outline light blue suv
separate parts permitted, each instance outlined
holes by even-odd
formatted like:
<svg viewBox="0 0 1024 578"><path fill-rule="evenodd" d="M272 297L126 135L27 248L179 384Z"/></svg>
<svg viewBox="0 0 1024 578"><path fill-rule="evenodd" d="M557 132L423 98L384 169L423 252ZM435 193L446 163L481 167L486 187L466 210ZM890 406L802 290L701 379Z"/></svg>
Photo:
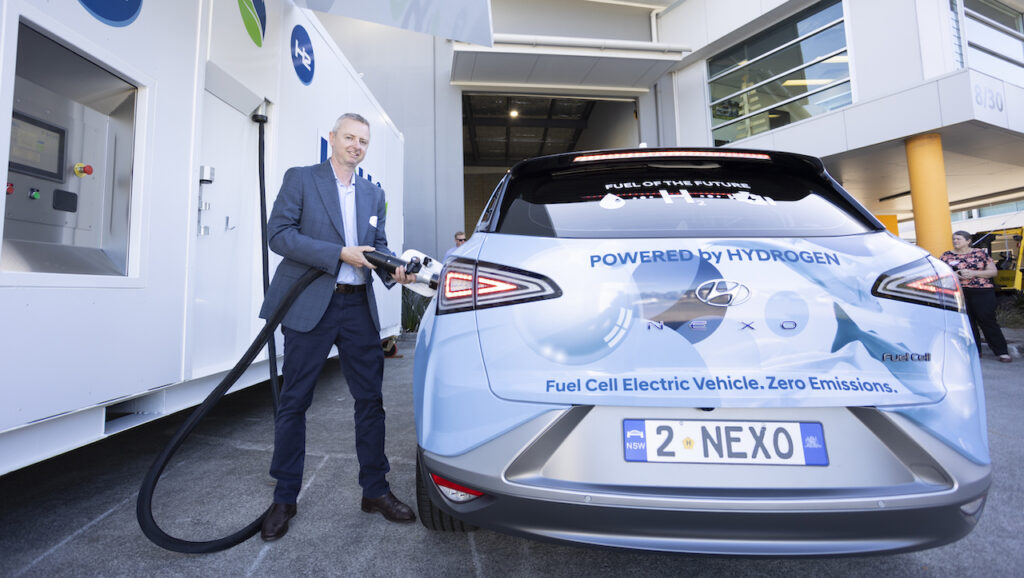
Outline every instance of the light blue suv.
<svg viewBox="0 0 1024 578"><path fill-rule="evenodd" d="M638 149L557 155L520 162L499 183L472 237L445 266L437 296L422 321L416 351L414 386L418 441L418 509L424 525L435 530L465 530L480 526L518 535L606 546L727 555L822 555L913 550L947 543L970 533L983 509L991 473L980 366L957 281L944 263L893 236L829 176L817 158L775 152L710 149Z"/></svg>

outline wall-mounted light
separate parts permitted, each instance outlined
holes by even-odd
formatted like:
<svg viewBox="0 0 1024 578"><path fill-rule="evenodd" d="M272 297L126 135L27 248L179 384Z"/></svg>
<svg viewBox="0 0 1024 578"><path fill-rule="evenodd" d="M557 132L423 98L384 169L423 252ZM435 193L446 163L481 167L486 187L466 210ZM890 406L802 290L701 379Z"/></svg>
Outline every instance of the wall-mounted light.
<svg viewBox="0 0 1024 578"><path fill-rule="evenodd" d="M519 113L517 110L513 109L514 110L510 110L509 115L512 118L514 118L518 117Z"/></svg>

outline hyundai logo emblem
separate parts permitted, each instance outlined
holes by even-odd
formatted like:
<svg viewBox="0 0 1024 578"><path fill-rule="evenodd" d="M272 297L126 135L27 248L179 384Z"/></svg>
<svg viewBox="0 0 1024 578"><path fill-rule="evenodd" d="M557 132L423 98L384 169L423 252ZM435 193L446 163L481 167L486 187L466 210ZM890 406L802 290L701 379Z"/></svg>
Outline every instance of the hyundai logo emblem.
<svg viewBox="0 0 1024 578"><path fill-rule="evenodd" d="M742 304L750 298L751 294L750 290L744 285L737 282L721 279L715 279L703 283L697 288L695 292L697 299L706 304L719 307L725 307Z"/></svg>

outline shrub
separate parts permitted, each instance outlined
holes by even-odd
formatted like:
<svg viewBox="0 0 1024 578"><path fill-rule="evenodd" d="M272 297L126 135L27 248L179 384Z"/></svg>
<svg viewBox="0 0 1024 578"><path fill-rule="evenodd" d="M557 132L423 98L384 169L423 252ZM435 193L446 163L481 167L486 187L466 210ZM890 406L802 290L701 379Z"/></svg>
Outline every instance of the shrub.
<svg viewBox="0 0 1024 578"><path fill-rule="evenodd" d="M997 320L1002 327L1020 329L1024 329L1024 293L1018 291L1007 295L1002 295L998 300L996 311Z"/></svg>

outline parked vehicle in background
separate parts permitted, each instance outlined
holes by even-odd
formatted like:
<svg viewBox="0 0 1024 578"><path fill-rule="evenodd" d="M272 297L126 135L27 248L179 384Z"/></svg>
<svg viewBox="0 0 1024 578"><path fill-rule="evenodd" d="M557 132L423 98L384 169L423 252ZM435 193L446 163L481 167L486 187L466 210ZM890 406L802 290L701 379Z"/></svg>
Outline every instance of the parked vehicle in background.
<svg viewBox="0 0 1024 578"><path fill-rule="evenodd" d="M1000 292L1021 292L1024 278L1024 259L1022 259L1021 244L1024 237L1024 227L1013 227L979 232L974 235L975 241L972 245L985 249L996 263L997 275L993 280L996 287Z"/></svg>

